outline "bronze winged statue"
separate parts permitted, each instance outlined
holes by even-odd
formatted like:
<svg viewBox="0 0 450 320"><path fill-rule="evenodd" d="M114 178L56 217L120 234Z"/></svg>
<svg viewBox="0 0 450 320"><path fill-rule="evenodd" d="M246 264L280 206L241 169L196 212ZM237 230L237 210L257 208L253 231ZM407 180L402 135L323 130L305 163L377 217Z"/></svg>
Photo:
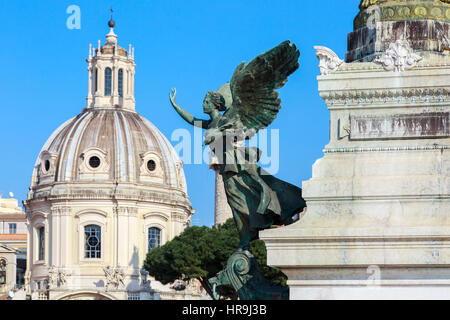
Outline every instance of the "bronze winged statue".
<svg viewBox="0 0 450 320"><path fill-rule="evenodd" d="M281 106L276 90L284 86L289 76L299 68L299 58L300 54L295 45L286 41L257 57L249 63L242 62L236 69L229 84L224 85L218 92L208 92L203 103L203 110L211 119L205 120L196 118L191 114L181 108L176 102L176 90L172 89L170 100L172 105L182 118L192 125L206 129L205 142L219 159L220 173L223 178L225 190L240 237L239 249L247 250L250 241L258 238L258 231L274 225L287 225L293 222L293 217L306 207L300 188L276 178L264 171L257 163L261 152L257 148L245 146L245 141L252 137L256 132L270 125L276 118Z"/></svg>

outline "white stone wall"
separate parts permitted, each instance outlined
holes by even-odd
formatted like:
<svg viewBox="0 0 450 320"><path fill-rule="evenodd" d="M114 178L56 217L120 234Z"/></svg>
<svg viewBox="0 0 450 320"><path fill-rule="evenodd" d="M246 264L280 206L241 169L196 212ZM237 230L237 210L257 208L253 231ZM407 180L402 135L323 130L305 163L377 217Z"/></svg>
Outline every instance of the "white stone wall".
<svg viewBox="0 0 450 320"><path fill-rule="evenodd" d="M450 252L448 245L450 238L450 134L449 129L450 95L450 54L423 54L423 60L403 71L386 71L380 63L359 63L343 64L338 68L318 77L320 93L330 111L330 143L324 148L324 157L314 163L311 180L303 182L303 194L308 206L306 213L297 223L283 228L263 231L259 236L266 242L269 265L281 268L289 277L291 299L450 299Z"/></svg>
<svg viewBox="0 0 450 320"><path fill-rule="evenodd" d="M63 291L92 290L108 291L104 269L108 266L121 268L124 272L124 285L119 286L115 291L125 292L130 291L142 291L140 284L140 272L148 250L148 228L157 226L161 231L161 245L170 240L181 232L185 227L190 214L184 208L176 209L162 204L140 203L126 201L114 202L110 200L80 200L76 201L66 201L62 204L49 202L29 205L28 209L30 220L30 238L28 270L31 270L31 291L37 291L37 282L49 280L49 267L54 267L67 273L65 284L50 288L57 292ZM85 250L84 227L92 224L101 226L101 259L87 259L84 255ZM37 259L37 229L43 225L46 229L45 248L45 258L42 262Z"/></svg>

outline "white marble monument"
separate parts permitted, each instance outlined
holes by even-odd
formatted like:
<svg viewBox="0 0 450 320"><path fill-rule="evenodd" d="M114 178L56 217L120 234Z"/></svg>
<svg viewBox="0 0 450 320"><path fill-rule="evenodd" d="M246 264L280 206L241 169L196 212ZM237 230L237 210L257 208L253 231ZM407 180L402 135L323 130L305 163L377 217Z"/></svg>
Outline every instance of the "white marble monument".
<svg viewBox="0 0 450 320"><path fill-rule="evenodd" d="M292 226L262 231L259 236L265 241L268 252L268 264L281 269L289 277L290 299L450 299L450 94L450 53L443 45L441 50L411 48L411 43L416 43L410 34L387 34L389 40L394 39L369 59L363 56L360 60L344 63L329 49L316 47L320 62L319 91L330 111L330 141L324 150L324 156L314 164L311 180L303 182L303 194L308 207L303 217ZM375 27L382 30L384 22L380 20ZM439 3L446 8L450 11L450 5ZM446 38L450 38L447 23ZM428 1L431 5L440 1Z"/></svg>

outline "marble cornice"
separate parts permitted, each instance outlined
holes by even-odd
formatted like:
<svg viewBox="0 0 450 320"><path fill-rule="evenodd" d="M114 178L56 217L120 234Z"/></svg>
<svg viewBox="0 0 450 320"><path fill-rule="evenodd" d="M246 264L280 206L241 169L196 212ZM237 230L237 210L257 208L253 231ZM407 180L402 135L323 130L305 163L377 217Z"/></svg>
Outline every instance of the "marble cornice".
<svg viewBox="0 0 450 320"><path fill-rule="evenodd" d="M357 72L378 71L383 72L386 70L380 64L373 62L353 62L351 63L345 63L340 65L333 74L335 74L351 72L352 73ZM433 53L432 55L434 58L429 59L427 58L417 63L414 67L415 70L425 69L444 68L450 68L450 57L449 55ZM380 55L385 52L380 52L374 55Z"/></svg>
<svg viewBox="0 0 450 320"><path fill-rule="evenodd" d="M67 192L60 192L56 194L47 189L45 189L38 192L35 192L33 198L26 201L26 205L29 205L34 202L51 201L58 201L62 200L66 201L83 200L113 200L118 201L122 200L133 201L148 203L165 204L190 209L191 205L186 197L182 195L172 193L136 190L122 191L113 193L103 190L89 190L89 192L85 192L85 190L71 190Z"/></svg>
<svg viewBox="0 0 450 320"><path fill-rule="evenodd" d="M133 185L125 185L117 188L113 185L103 185L99 184L98 187L87 187L83 184L63 183L61 184L55 184L34 188L31 198L24 202L29 203L30 201L45 200L80 200L93 199L98 200L102 199L111 200L128 200L146 202L158 202L189 205L188 197L182 190L171 188L147 188L137 187Z"/></svg>

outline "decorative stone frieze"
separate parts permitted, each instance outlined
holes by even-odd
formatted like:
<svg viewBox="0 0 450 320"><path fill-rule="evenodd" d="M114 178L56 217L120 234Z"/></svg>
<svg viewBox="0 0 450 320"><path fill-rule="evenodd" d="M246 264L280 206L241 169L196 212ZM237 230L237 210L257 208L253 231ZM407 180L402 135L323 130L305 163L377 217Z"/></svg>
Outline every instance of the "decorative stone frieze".
<svg viewBox="0 0 450 320"><path fill-rule="evenodd" d="M373 115L366 115L350 116L350 140L363 140L386 139L408 139L450 137L450 112L427 112L429 113L407 114Z"/></svg>
<svg viewBox="0 0 450 320"><path fill-rule="evenodd" d="M329 106L346 105L353 106L395 103L415 104L424 103L438 103L445 102L450 96L450 89L440 88L406 89L389 89L387 88L383 90L353 90L333 91L321 92L321 96Z"/></svg>
<svg viewBox="0 0 450 320"><path fill-rule="evenodd" d="M119 206L114 208L116 215L121 216L130 216L134 217L137 215L138 209L137 207L129 207L123 206Z"/></svg>
<svg viewBox="0 0 450 320"><path fill-rule="evenodd" d="M125 273L123 269L119 266L115 267L107 266L103 268L106 280L106 289L108 290L112 290L110 289L116 290L121 288L125 286L124 280L125 276Z"/></svg>
<svg viewBox="0 0 450 320"><path fill-rule="evenodd" d="M51 207L51 211L53 216L70 216L72 211L71 207L67 205L55 205Z"/></svg>
<svg viewBox="0 0 450 320"><path fill-rule="evenodd" d="M186 220L187 219L186 214L185 214L178 212L173 212L172 211L171 216L172 221L175 221L184 223Z"/></svg>
<svg viewBox="0 0 450 320"><path fill-rule="evenodd" d="M49 289L52 289L62 287L66 285L67 279L67 278L70 274L71 273L62 268L57 268L54 266L52 266L48 268L48 281Z"/></svg>

